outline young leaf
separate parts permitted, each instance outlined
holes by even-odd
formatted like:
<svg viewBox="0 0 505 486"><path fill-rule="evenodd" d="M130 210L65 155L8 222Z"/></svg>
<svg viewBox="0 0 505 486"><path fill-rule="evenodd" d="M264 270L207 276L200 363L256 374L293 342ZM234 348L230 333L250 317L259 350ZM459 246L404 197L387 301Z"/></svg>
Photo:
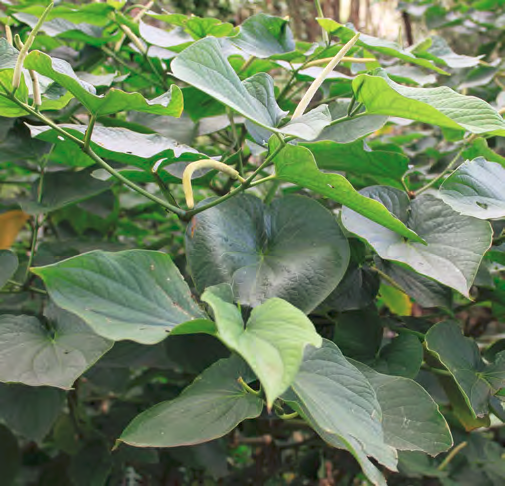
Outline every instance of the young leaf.
<svg viewBox="0 0 505 486"><path fill-rule="evenodd" d="M486 133L490 135L505 136L505 122L501 115L485 101L472 96L464 96L447 87L427 88L416 88L400 85L391 80L383 70L378 70L375 75L363 74L356 77L353 82L353 89L358 101L363 103L370 114L378 114L401 117L443 127L469 131L475 134Z"/></svg>
<svg viewBox="0 0 505 486"><path fill-rule="evenodd" d="M351 361L369 381L376 393L382 412L382 427L386 444L398 450L421 451L434 456L449 449L453 444L451 433L448 425L444 417L440 412L437 404L427 392L416 382L408 378L378 373L364 364Z"/></svg>
<svg viewBox="0 0 505 486"><path fill-rule="evenodd" d="M380 225L412 240L422 242L422 238L405 226L403 222L393 215L379 202L365 197L355 190L343 175L326 173L319 170L311 152L305 147L288 144L280 152L275 159L276 175L282 180L296 184L332 199L350 208ZM279 142L273 136L270 142L271 150L277 148Z"/></svg>
<svg viewBox="0 0 505 486"><path fill-rule="evenodd" d="M98 334L111 340L122 340L127 339L146 344L154 344L164 339L172 328L178 324L191 320L206 317L193 300L189 288L169 256L160 252L141 250L128 250L116 253L97 251L89 252L48 266L32 268L32 272L41 277L45 284L51 297L58 306L79 316Z"/></svg>
<svg viewBox="0 0 505 486"><path fill-rule="evenodd" d="M267 58L294 51L296 47L287 19L260 13L250 17L243 22L240 27L240 31L238 35L229 39L245 52L253 56L260 58Z"/></svg>
<svg viewBox="0 0 505 486"><path fill-rule="evenodd" d="M217 362L205 371L174 400L160 403L137 416L122 433L119 441L138 447L172 447L193 445L219 438L232 430L242 421L259 416L263 408L263 402L261 398L244 390L238 381L239 376L247 383L255 379L243 360L235 356Z"/></svg>
<svg viewBox="0 0 505 486"><path fill-rule="evenodd" d="M215 320L215 335L228 347L242 356L257 376L265 390L267 404L271 407L273 403L291 384L302 362L304 348L309 344L319 347L322 342L312 323L301 311L282 299L273 298L254 308L245 328L241 314L233 302L231 287L225 284L207 288L201 299L210 305L213 311Z"/></svg>
<svg viewBox="0 0 505 486"><path fill-rule="evenodd" d="M5 249L0 249L0 290L15 273L18 267L18 260L17 255L9 250Z"/></svg>
<svg viewBox="0 0 505 486"><path fill-rule="evenodd" d="M440 195L441 199L459 213L481 219L496 219L505 217L505 195L503 189L505 185L505 169L499 163L489 162L481 156L471 161L466 161L446 179L440 189Z"/></svg>
<svg viewBox="0 0 505 486"><path fill-rule="evenodd" d="M191 274L200 293L207 287L223 283L231 283L238 301L243 305L254 306L272 297L281 297L308 314L333 290L343 277L349 261L349 249L347 241L333 215L314 200L298 196L290 196L274 201L271 206L265 207L259 198L251 195L239 195L201 213L194 217L186 232L186 248Z"/></svg>
<svg viewBox="0 0 505 486"><path fill-rule="evenodd" d="M356 457L372 484L382 486L386 484L382 475L366 456L371 456L391 470L396 470L397 457L395 449L386 444L382 426L382 412L376 393L364 375L354 366L346 360L336 345L325 339L320 349L308 348L305 353L304 360L290 392L283 397L291 407L300 413L324 440L335 447L346 449Z"/></svg>
<svg viewBox="0 0 505 486"><path fill-rule="evenodd" d="M181 90L175 85L171 85L170 90L157 98L148 100L139 93L129 93L112 88L103 96L96 96L94 87L78 78L69 63L61 59L53 58L39 51L33 51L25 59L24 66L52 79L69 91L95 116L103 116L117 113L123 111L138 111L155 114L177 117L181 115L183 107L183 99Z"/></svg>
<svg viewBox="0 0 505 486"><path fill-rule="evenodd" d="M426 245L415 242L407 242L397 234L369 220L347 208L343 208L342 221L347 230L367 240L381 258L402 262L418 272L454 289L467 296L484 254L491 245L492 237L492 229L488 222L460 215L443 202L431 195L424 195L417 197L411 202L405 193L393 188L382 186L373 186L360 191L361 194L380 202L410 228L426 241Z"/></svg>
<svg viewBox="0 0 505 486"><path fill-rule="evenodd" d="M443 321L433 326L426 335L426 345L428 350L434 354L452 375L472 412L475 417L482 417L489 413L489 400L496 392L505 386L505 352L499 353L493 364L485 364L481 357L477 344L473 339L464 336L459 325L451 321Z"/></svg>
<svg viewBox="0 0 505 486"><path fill-rule="evenodd" d="M50 323L45 325L35 317L23 315L19 316L7 315L0 316L0 381L11 383L17 382L32 386L51 386L66 389L70 389L77 378L81 375L112 347L112 342L97 335L83 322L77 317L52 306L46 313Z"/></svg>

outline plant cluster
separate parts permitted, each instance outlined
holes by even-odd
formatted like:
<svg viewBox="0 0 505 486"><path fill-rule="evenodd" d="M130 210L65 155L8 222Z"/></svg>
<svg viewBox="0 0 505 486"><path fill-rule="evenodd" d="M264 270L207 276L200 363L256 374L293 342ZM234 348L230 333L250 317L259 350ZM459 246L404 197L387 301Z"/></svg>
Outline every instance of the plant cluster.
<svg viewBox="0 0 505 486"><path fill-rule="evenodd" d="M477 36L484 44L474 56L455 53L445 39L434 34L411 47L366 35L328 18L318 18L323 41L313 44L294 41L288 19L260 13L235 26L217 19L158 12L152 3L130 6L119 0L78 5L26 0L15 5L3 1L5 36L0 39L0 412L0 471L5 485L266 484L388 484L497 485L505 481L504 453L505 319L505 159L501 154L505 133L502 53L505 15L498 1L457 2L450 8L424 1L401 4L406 13L445 31Z"/></svg>

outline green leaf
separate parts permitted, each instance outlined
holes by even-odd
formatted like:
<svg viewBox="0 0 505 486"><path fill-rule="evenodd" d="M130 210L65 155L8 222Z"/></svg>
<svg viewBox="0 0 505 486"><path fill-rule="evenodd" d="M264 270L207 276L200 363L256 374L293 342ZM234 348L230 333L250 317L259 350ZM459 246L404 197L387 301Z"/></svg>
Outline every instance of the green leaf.
<svg viewBox="0 0 505 486"><path fill-rule="evenodd" d="M142 38L149 44L165 48L176 46L193 41L193 38L187 34L181 29L177 28L167 32L166 30L155 27L145 23L140 19L139 26L139 31Z"/></svg>
<svg viewBox="0 0 505 486"><path fill-rule="evenodd" d="M170 90L162 95L152 100L148 100L139 93L129 93L113 88L108 91L106 95L96 96L94 86L79 79L68 62L60 59L53 58L39 51L33 51L25 59L24 66L52 79L72 93L84 106L91 113L96 116L103 116L117 113L123 111L136 111L169 116L180 116L183 108L183 99L181 90L175 85L171 85Z"/></svg>
<svg viewBox="0 0 505 486"><path fill-rule="evenodd" d="M438 67L430 61L425 59L419 58L409 52L404 50L400 45L393 41L381 39L361 33L356 45L367 49L373 52L377 52L382 54L400 59L408 63L415 64L425 68L433 70L441 74L449 74ZM322 27L330 34L334 36L338 36L341 42L347 43L350 39L356 35L356 31L337 22L328 18L318 18L317 20Z"/></svg>
<svg viewBox="0 0 505 486"><path fill-rule="evenodd" d="M328 105L332 119L332 125L326 127L318 136L317 141L323 141L327 140L342 144L349 144L374 132L382 128L387 121L389 117L380 115L366 115L361 113L357 116L351 118L347 118L349 103L337 101Z"/></svg>
<svg viewBox="0 0 505 486"><path fill-rule="evenodd" d="M222 51L221 45L216 38L205 38L185 49L171 64L172 71L176 77L206 93L244 116L256 124L271 131L308 139L314 139L319 133L332 119L326 105L322 105L317 109L306 114L303 120L296 120L280 128L276 128L279 118L276 116L280 111L273 95L273 80L267 73L259 73L242 82L229 63ZM299 127L302 123L310 127Z"/></svg>
<svg viewBox="0 0 505 486"><path fill-rule="evenodd" d="M306 345L321 346L322 341L311 322L301 311L282 299L273 298L254 308L245 328L239 309L233 303L233 297L230 286L223 284L206 290L202 296L202 300L210 305L213 311L216 324L216 334L228 347L242 356L257 376L265 390L268 406L271 407L274 401L290 386L298 371L303 358L303 352Z"/></svg>
<svg viewBox="0 0 505 486"><path fill-rule="evenodd" d="M390 261L383 260L377 257L376 264L378 268L395 281L408 296L412 297L421 307L442 307L451 308L452 300L452 293L451 289L439 283L435 280L426 277L410 269L394 263Z"/></svg>
<svg viewBox="0 0 505 486"><path fill-rule="evenodd" d="M294 51L296 47L288 21L284 18L277 17L261 13L249 17L240 25L240 31L238 35L230 39L232 42L248 54L260 58L266 58Z"/></svg>
<svg viewBox="0 0 505 486"><path fill-rule="evenodd" d="M440 189L440 195L441 199L459 213L481 219L496 219L505 217L505 195L502 189L505 185L505 168L494 162L489 162L481 156L471 161L466 161L445 180Z"/></svg>
<svg viewBox="0 0 505 486"><path fill-rule="evenodd" d="M193 161L206 157L193 148L157 134L144 134L119 127L111 127L95 126L91 140L91 146L98 155L104 158L131 165L150 172L156 161L163 160L159 170L162 176L164 165L179 161ZM61 141L57 131L47 126L29 126L32 137L48 142L57 144L56 150L61 150L62 157L85 157L79 147L72 141ZM59 126L83 141L86 125L64 125ZM90 158L86 156L86 160L93 162Z"/></svg>
<svg viewBox="0 0 505 486"><path fill-rule="evenodd" d="M499 164L505 168L505 157L498 154L489 147L486 138L478 137L466 146L462 154L463 157L469 160L472 160L480 156L484 157L487 161L500 163Z"/></svg>
<svg viewBox="0 0 505 486"><path fill-rule="evenodd" d="M68 471L73 484L76 486L106 486L112 467L112 461L109 444L103 439L95 439L84 444L80 443L80 447L78 453L72 456Z"/></svg>
<svg viewBox="0 0 505 486"><path fill-rule="evenodd" d="M423 347L418 337L411 334L403 333L397 336L380 350L380 354L373 366L376 371L389 375L400 376L413 379L418 375L423 359Z"/></svg>
<svg viewBox="0 0 505 486"><path fill-rule="evenodd" d="M381 473L366 457L371 456L391 470L396 470L396 450L386 444L382 427L383 417L376 393L364 375L354 366L346 360L335 344L325 340L321 349L308 348L299 372L292 386L293 393L285 396L286 401L305 418L311 427L327 442L335 447L347 449L358 460L369 480L375 485L385 486L386 483Z"/></svg>
<svg viewBox="0 0 505 486"><path fill-rule="evenodd" d="M409 158L400 153L377 150L366 150L362 141L342 144L331 141L320 141L313 143L304 143L298 144L309 149L312 154L319 169L327 171L340 171L370 179L375 182L395 187L402 188L401 180L408 168Z"/></svg>
<svg viewBox="0 0 505 486"><path fill-rule="evenodd" d="M41 441L49 432L63 408L65 400L65 393L57 388L47 387L35 387L17 384L0 384L0 417L5 424L12 430L31 441Z"/></svg>
<svg viewBox="0 0 505 486"><path fill-rule="evenodd" d="M456 290L467 297L483 256L492 242L492 229L488 222L458 214L442 201L431 195L422 195L411 201L405 193L396 189L383 186L373 186L359 192L364 195L380 202L410 228L426 241L427 245L406 241L397 234L381 226L346 208L342 211L342 222L347 230L367 240L381 258L400 262L406 264L414 270Z"/></svg>
<svg viewBox="0 0 505 486"><path fill-rule="evenodd" d="M9 250L0 249L0 289L5 286L9 279L11 279L18 267L18 260L17 255Z"/></svg>
<svg viewBox="0 0 505 486"><path fill-rule="evenodd" d="M505 122L500 114L485 101L475 97L462 95L445 86L434 88L416 88L404 86L396 83L389 78L383 70L378 70L375 75L363 74L356 77L353 82L353 89L358 101L364 104L369 114L380 114L405 118L443 127L469 131L475 134L486 133L490 135L505 136Z"/></svg>
<svg viewBox="0 0 505 486"><path fill-rule="evenodd" d="M2 475L2 484L5 486L11 486L16 484L16 478L18 475L21 467L22 457L17 438L14 435L5 425L0 424L0 456L2 460L0 468Z"/></svg>
<svg viewBox="0 0 505 486"><path fill-rule="evenodd" d="M437 404L427 392L416 382L408 378L383 374L377 372L367 366L356 362L352 362L370 382L376 393L382 412L382 423L385 443L398 450L421 451L434 456L449 449L453 444L451 433L448 425L444 417L440 412Z"/></svg>
<svg viewBox="0 0 505 486"><path fill-rule="evenodd" d="M472 339L464 336L460 327L457 323L450 321L443 321L433 326L426 335L426 345L428 350L436 356L452 375L472 412L475 417L482 417L489 413L489 400L497 391L505 386L505 352L499 353L494 363L490 364L485 364L481 357L477 343Z"/></svg>
<svg viewBox="0 0 505 486"><path fill-rule="evenodd" d="M51 386L69 390L77 378L81 375L112 347L112 342L97 335L83 322L76 316L52 307L46 312L49 322L45 324L41 322L35 317L23 315L19 316L7 315L0 316L0 381L11 383L15 382L33 386Z"/></svg>
<svg viewBox="0 0 505 486"><path fill-rule="evenodd" d="M0 96L0 116L9 118L25 116L27 115L26 110L13 101L4 96ZM0 70L0 94L10 94L13 89L12 85L13 69ZM24 78L25 74L23 72L20 85L16 92L16 97L21 101L26 103L28 100L28 90Z"/></svg>
<svg viewBox="0 0 505 486"><path fill-rule="evenodd" d="M61 171L48 173L44 177L42 189L42 195L40 201L37 193L39 189L39 180L35 181L32 187L31 199L20 200L20 204L23 210L29 214L39 214L51 212L69 205L75 204L98 195L106 191L112 187L112 181L104 182L92 177L89 170L84 170L80 171Z"/></svg>
<svg viewBox="0 0 505 486"><path fill-rule="evenodd" d="M342 280L332 293L326 298L320 306L320 309L324 309L330 311L335 310L340 312L363 309L372 303L379 290L380 280L378 274L366 266L359 267L351 262Z"/></svg>
<svg viewBox="0 0 505 486"><path fill-rule="evenodd" d="M333 340L346 357L350 357L363 362L373 362L381 345L383 337L383 324L381 319L378 314L377 309L373 306L364 309L344 312L340 313L337 317L334 331Z"/></svg>
<svg viewBox="0 0 505 486"><path fill-rule="evenodd" d="M228 433L244 420L258 417L263 409L263 402L261 398L245 391L237 381L240 376L247 382L252 381L254 377L243 360L235 356L228 359L222 359L206 370L174 400L160 403L137 416L122 433L119 441L138 447L173 447L197 444L215 439Z"/></svg>
<svg viewBox="0 0 505 486"><path fill-rule="evenodd" d="M276 169L276 174L279 179L299 185L336 201L354 210L373 221L402 235L415 241L422 241L422 239L388 211L383 204L365 197L356 191L346 178L338 174L331 174L320 171L311 152L305 147L287 144L280 152L274 160ZM279 142L273 137L270 142L271 150L276 150Z"/></svg>
<svg viewBox="0 0 505 486"><path fill-rule="evenodd" d="M98 334L111 340L123 340L127 339L146 344L154 344L164 339L172 328L178 324L191 320L206 317L193 300L189 288L169 256L160 252L141 250L129 250L115 253L99 251L93 251L48 266L32 268L32 272L42 278L51 297L58 306L79 316Z"/></svg>
<svg viewBox="0 0 505 486"><path fill-rule="evenodd" d="M235 297L242 305L255 306L272 297L281 297L308 314L333 290L343 277L349 261L349 249L347 241L333 215L317 202L308 198L297 196L285 197L275 201L269 206L265 206L259 198L251 195L240 195L226 201L195 216L188 227L186 235L186 249L190 270L197 288L201 292L207 287L223 283L233 284Z"/></svg>

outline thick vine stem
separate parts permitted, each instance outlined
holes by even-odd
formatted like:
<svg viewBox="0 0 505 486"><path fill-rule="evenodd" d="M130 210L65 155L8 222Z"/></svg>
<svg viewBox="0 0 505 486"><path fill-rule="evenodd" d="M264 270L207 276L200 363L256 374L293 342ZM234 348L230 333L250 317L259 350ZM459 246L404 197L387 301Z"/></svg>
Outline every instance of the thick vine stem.
<svg viewBox="0 0 505 486"><path fill-rule="evenodd" d="M351 49L358 40L360 35L358 32L348 43L344 45L340 51L333 58L320 74L313 82L299 103L292 117L293 120L303 115L304 112L322 84L333 70L344 57L347 52Z"/></svg>
<svg viewBox="0 0 505 486"><path fill-rule="evenodd" d="M240 176L239 172L235 169L221 162L210 159L204 159L190 163L185 169L183 175L183 189L185 196L188 209L194 209L194 199L191 181L193 173L197 170L205 168L211 168L227 174L233 179L236 179L243 183L247 182L244 178Z"/></svg>
<svg viewBox="0 0 505 486"><path fill-rule="evenodd" d="M362 58L346 57L344 56L339 62L349 62L359 64L363 64L371 62L376 62L376 58ZM321 58L323 59L318 59L311 61L306 64L304 68L306 69L310 67L319 66L326 63L331 62L332 58Z"/></svg>
<svg viewBox="0 0 505 486"><path fill-rule="evenodd" d="M28 38L21 49L15 66L14 71L12 85L14 91L19 87L20 83L22 70L24 62L30 48L33 43L38 32L42 26L49 13L52 9L55 3L51 2L44 11Z"/></svg>
<svg viewBox="0 0 505 486"><path fill-rule="evenodd" d="M7 23L5 26L5 31L7 43L13 46L13 38L12 31L9 25Z"/></svg>

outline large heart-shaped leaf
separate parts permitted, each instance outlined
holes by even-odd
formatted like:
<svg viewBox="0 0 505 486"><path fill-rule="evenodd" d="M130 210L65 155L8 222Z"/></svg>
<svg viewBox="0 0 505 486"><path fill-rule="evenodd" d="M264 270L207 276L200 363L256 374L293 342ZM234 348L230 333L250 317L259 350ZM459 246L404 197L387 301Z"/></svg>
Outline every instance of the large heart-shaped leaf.
<svg viewBox="0 0 505 486"><path fill-rule="evenodd" d="M52 265L32 268L32 272L42 278L54 302L60 307L79 316L101 336L114 340L122 340L127 339L146 344L153 344L163 340L171 329L178 324L205 316L193 300L189 288L169 256L160 252L141 250L128 250L117 253L94 251L71 258Z"/></svg>
<svg viewBox="0 0 505 486"><path fill-rule="evenodd" d="M423 241L418 235L405 226L403 222L393 215L379 202L365 197L354 189L347 179L341 175L323 172L318 169L314 157L308 148L297 145L287 144L279 153L275 159L276 176L281 179L301 186L332 199L350 208L385 227L415 241ZM272 151L278 147L278 141L273 138L270 143Z"/></svg>
<svg viewBox="0 0 505 486"><path fill-rule="evenodd" d="M136 417L123 432L119 441L138 447L172 447L198 444L218 438L228 433L244 420L259 416L263 408L263 402L261 398L245 391L238 381L239 376L248 383L255 378L243 360L235 356L219 361L206 370L174 400L157 404Z"/></svg>
<svg viewBox="0 0 505 486"><path fill-rule="evenodd" d="M367 240L382 259L398 261L408 265L414 270L456 290L467 296L484 254L491 245L492 231L489 223L471 217L460 215L439 199L431 195L423 195L416 198L411 202L407 194L394 188L382 186L373 186L360 191L362 195L381 202L404 223L426 241L426 245L415 242L408 242L395 233L344 207L342 214L342 222L349 231Z"/></svg>
<svg viewBox="0 0 505 486"><path fill-rule="evenodd" d="M177 78L197 88L233 109L258 125L268 130L309 140L316 138L324 127L331 122L331 116L326 104L304 115L303 120L295 120L281 128L277 128L279 120L276 115L280 111L273 95L273 80L268 74L259 73L242 82L223 53L221 45L217 39L209 37L201 40L184 50L171 64L173 72Z"/></svg>
<svg viewBox="0 0 505 486"><path fill-rule="evenodd" d="M398 450L421 451L434 456L449 449L453 443L449 427L444 417L440 412L436 403L428 393L416 382L408 378L383 374L377 372L363 364L351 361L368 380L374 389L382 412L382 426L386 443Z"/></svg>
<svg viewBox="0 0 505 486"><path fill-rule="evenodd" d="M211 328L201 328L201 332L214 333L225 344L244 358L259 379L265 390L267 404L271 407L276 398L286 391L293 381L298 371L303 358L303 352L307 344L319 347L322 341L311 322L301 311L284 300L276 298L270 299L253 310L245 328L241 313L234 303L231 288L227 283L207 289L201 299L212 307L215 320L215 331ZM191 322L174 329L175 334L181 329L185 332L192 327Z"/></svg>
<svg viewBox="0 0 505 486"><path fill-rule="evenodd" d="M349 246L333 215L314 200L298 196L289 196L276 201L266 208L261 200L251 195L240 195L195 216L188 227L186 237L186 248L190 269L197 288L201 292L207 287L223 283L232 283L236 298L242 305L255 306L272 297L281 297L307 313L314 309L336 286L344 275L349 259Z"/></svg>
<svg viewBox="0 0 505 486"><path fill-rule="evenodd" d="M74 315L53 307L47 311L48 323L44 324L35 317L24 315L20 316L6 315L0 316L0 382L17 382L32 386L51 386L66 389L71 388L75 380L91 366L112 347L112 342L96 334L80 319Z"/></svg>
<svg viewBox="0 0 505 486"><path fill-rule="evenodd" d="M230 40L248 54L260 58L265 58L294 51L296 47L290 27L286 18L277 17L260 13L246 19L241 25L239 34Z"/></svg>
<svg viewBox="0 0 505 486"><path fill-rule="evenodd" d="M464 336L460 327L457 323L450 321L443 321L432 327L426 335L426 345L428 350L434 354L452 375L472 412L477 417L485 416L489 411L489 400L496 392L505 386L505 352L499 353L493 364L485 364L481 357L477 344L473 339Z"/></svg>
<svg viewBox="0 0 505 486"><path fill-rule="evenodd" d="M105 96L96 96L94 86L79 79L68 62L57 58L53 58L39 51L33 51L25 59L24 66L52 79L72 93L94 116L103 116L125 111L138 111L169 116L180 116L183 108L183 99L181 90L175 85L171 86L168 92L152 100L148 100L139 93L129 93L112 88Z"/></svg>
<svg viewBox="0 0 505 486"><path fill-rule="evenodd" d="M434 88L414 88L401 85L391 80L383 70L378 70L375 75L363 74L356 77L353 82L353 90L358 101L363 103L370 114L378 114L401 117L443 127L469 131L475 134L486 133L492 135L505 136L505 122L501 115L484 100L471 96L462 95L445 86Z"/></svg>
<svg viewBox="0 0 505 486"><path fill-rule="evenodd" d="M286 394L285 398L292 407L301 414L321 437L333 446L349 450L360 463L369 480L375 485L385 485L386 483L380 472L366 456L371 456L391 470L396 470L397 457L395 449L386 443L382 426L383 417L376 393L366 378L357 368L347 361L334 343L324 340L321 349L307 348L301 368L292 386L292 393Z"/></svg>
<svg viewBox="0 0 505 486"><path fill-rule="evenodd" d="M456 211L462 214L482 219L493 219L505 217L505 195L503 189L505 185L505 168L494 162L489 162L481 156L473 160L465 162L445 180L440 189L440 197Z"/></svg>

